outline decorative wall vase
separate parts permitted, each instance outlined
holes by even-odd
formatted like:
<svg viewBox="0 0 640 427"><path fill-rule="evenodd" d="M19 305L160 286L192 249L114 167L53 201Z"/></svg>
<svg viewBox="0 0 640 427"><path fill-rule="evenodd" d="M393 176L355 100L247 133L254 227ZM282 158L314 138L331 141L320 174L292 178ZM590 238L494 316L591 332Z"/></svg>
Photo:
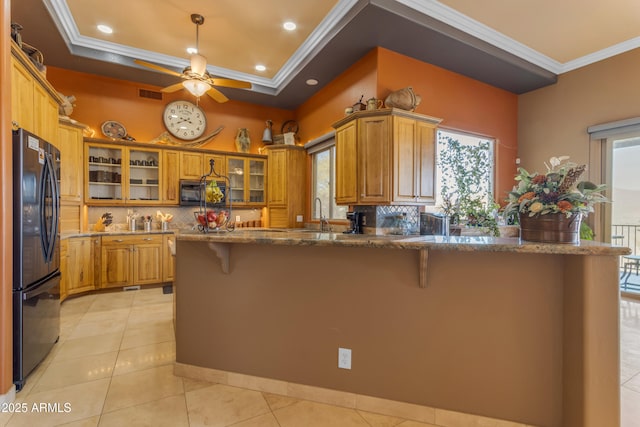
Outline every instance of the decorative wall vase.
<svg viewBox="0 0 640 427"><path fill-rule="evenodd" d="M250 140L249 133L248 129L244 128L239 128L235 139L236 149L238 152L245 153L249 153L250 147Z"/></svg>
<svg viewBox="0 0 640 427"><path fill-rule="evenodd" d="M414 93L412 87L407 87L394 92L393 92L387 96L384 102L385 107L398 108L410 111L414 111L417 105L419 105L421 101L421 96Z"/></svg>
<svg viewBox="0 0 640 427"><path fill-rule="evenodd" d="M521 240L525 241L547 243L561 243L576 244L580 243L580 237L579 233L582 215L575 214L567 218L565 214L559 213L551 213L553 214L539 215L531 217L526 214L519 214L520 228L520 236Z"/></svg>

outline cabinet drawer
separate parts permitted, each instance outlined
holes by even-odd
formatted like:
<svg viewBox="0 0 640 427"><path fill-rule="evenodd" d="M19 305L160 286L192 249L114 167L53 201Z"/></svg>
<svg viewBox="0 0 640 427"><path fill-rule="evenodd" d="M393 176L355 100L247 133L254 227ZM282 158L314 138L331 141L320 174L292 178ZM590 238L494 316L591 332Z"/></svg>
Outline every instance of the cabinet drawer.
<svg viewBox="0 0 640 427"><path fill-rule="evenodd" d="M160 244L162 243L163 235L161 234L143 234L139 235L124 235L102 236L102 244L105 245L128 244L151 244L155 243Z"/></svg>

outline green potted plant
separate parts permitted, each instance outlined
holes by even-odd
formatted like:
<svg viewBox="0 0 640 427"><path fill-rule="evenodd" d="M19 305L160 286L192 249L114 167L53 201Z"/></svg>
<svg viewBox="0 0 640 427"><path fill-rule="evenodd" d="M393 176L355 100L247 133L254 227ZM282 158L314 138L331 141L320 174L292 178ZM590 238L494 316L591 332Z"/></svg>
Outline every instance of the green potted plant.
<svg viewBox="0 0 640 427"><path fill-rule="evenodd" d="M449 216L452 235L459 234L459 230L464 226L485 229L490 235L499 236L496 217L499 206L493 199L489 187L491 170L490 147L489 142L481 142L477 145L466 145L448 135L440 139L438 143L443 145L444 149L440 150L438 165L442 173L441 192L442 202L440 207L445 215Z"/></svg>

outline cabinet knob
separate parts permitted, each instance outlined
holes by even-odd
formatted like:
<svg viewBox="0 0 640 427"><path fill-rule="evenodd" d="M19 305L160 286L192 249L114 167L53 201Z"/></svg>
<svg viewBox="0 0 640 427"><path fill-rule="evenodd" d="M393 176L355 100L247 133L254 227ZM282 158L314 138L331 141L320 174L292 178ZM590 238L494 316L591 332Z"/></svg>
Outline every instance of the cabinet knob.
<svg viewBox="0 0 640 427"><path fill-rule="evenodd" d="M145 238L142 240L146 241L150 241L154 239L150 238Z"/></svg>
<svg viewBox="0 0 640 427"><path fill-rule="evenodd" d="M125 241L122 239L118 239L114 240L114 241L119 243Z"/></svg>

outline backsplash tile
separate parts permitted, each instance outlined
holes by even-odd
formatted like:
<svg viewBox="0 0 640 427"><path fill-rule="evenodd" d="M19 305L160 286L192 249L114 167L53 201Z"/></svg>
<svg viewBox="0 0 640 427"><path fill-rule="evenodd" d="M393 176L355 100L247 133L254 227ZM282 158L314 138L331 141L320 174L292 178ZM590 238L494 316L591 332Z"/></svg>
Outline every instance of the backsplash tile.
<svg viewBox="0 0 640 427"><path fill-rule="evenodd" d="M159 230L161 227L161 222L156 216L157 211L167 214L172 214L173 218L169 225L169 230L189 229L193 227L196 223L194 212L198 211L198 206L187 207L151 206L125 207L88 207L88 226L90 230L100 217L106 212L110 212L113 217L113 225L110 227L114 230L128 230L127 217L128 212L136 213L140 217L152 216L152 230ZM233 217L240 216L240 222L261 221L261 209L233 209L232 212ZM137 229L142 230L143 226L142 219L137 222Z"/></svg>
<svg viewBox="0 0 640 427"><path fill-rule="evenodd" d="M396 205L388 206L355 206L353 211L365 213L365 233L376 234L403 234L401 220L404 214L406 214L407 224L407 232L410 234L419 234L419 218L420 206L402 206Z"/></svg>

